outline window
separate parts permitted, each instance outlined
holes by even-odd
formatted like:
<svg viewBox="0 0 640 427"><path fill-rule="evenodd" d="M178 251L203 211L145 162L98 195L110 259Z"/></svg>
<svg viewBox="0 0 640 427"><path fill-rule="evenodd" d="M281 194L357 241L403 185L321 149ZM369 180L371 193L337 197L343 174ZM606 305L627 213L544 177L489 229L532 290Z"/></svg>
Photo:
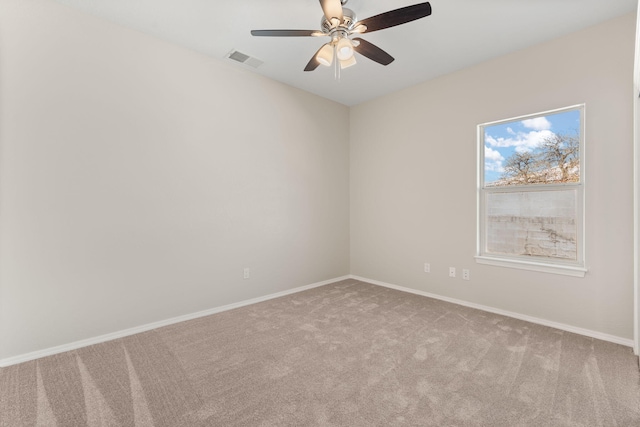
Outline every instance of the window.
<svg viewBox="0 0 640 427"><path fill-rule="evenodd" d="M478 125L478 211L477 262L481 263L584 277L585 272L584 249L584 104L547 112Z"/></svg>

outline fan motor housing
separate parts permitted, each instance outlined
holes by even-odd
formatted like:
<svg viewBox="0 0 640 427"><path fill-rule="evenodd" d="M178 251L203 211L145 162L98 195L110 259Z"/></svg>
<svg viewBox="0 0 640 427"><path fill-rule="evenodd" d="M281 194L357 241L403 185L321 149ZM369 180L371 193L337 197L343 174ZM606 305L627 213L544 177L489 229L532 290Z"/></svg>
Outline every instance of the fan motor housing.
<svg viewBox="0 0 640 427"><path fill-rule="evenodd" d="M351 29L356 21L357 21L355 12L347 8L343 8L343 19L339 26L347 29ZM321 22L321 28L323 32L329 34L332 29L332 25L330 21L323 15Z"/></svg>

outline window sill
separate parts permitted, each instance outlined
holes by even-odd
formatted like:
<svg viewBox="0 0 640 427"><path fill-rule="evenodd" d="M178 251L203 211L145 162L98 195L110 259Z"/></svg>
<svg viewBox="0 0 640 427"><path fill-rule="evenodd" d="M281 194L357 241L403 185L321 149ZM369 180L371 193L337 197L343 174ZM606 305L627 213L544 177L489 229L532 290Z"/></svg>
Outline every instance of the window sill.
<svg viewBox="0 0 640 427"><path fill-rule="evenodd" d="M584 277L587 271L585 267L554 264L545 263L522 260L518 260L483 256L476 256L475 258L477 263L496 266L542 272L577 277Z"/></svg>

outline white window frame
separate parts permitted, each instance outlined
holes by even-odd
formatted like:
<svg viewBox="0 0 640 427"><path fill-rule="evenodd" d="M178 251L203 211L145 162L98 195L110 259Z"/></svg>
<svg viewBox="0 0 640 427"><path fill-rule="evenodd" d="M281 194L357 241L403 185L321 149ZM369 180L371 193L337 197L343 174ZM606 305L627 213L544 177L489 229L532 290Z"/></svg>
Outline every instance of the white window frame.
<svg viewBox="0 0 640 427"><path fill-rule="evenodd" d="M482 264L559 274L579 277L583 277L587 271L585 260L585 138L585 104L580 104L543 112L480 124L477 128L477 239L476 262ZM580 166L580 181L576 183L552 184L536 184L496 187L485 187L484 179L485 175L485 128L490 126L509 123L564 112L578 109L580 113L580 146L579 150ZM494 254L486 252L485 247L486 234L485 221L485 199L487 194L504 192L509 193L535 191L569 190L575 188L577 196L576 201L577 208L576 217L577 225L576 244L577 260L550 259L542 257Z"/></svg>

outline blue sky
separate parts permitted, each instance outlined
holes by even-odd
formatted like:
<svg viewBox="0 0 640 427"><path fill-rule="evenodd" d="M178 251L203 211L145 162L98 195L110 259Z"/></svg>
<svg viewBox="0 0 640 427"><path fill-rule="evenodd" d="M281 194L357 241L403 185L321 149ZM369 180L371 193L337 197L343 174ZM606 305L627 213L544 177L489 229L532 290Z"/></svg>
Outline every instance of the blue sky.
<svg viewBox="0 0 640 427"><path fill-rule="evenodd" d="M580 131L580 110L571 110L558 113L488 126L484 128L485 133L484 138L485 182L495 181L501 177L506 159L516 152L534 151L543 140L555 134L574 134Z"/></svg>

